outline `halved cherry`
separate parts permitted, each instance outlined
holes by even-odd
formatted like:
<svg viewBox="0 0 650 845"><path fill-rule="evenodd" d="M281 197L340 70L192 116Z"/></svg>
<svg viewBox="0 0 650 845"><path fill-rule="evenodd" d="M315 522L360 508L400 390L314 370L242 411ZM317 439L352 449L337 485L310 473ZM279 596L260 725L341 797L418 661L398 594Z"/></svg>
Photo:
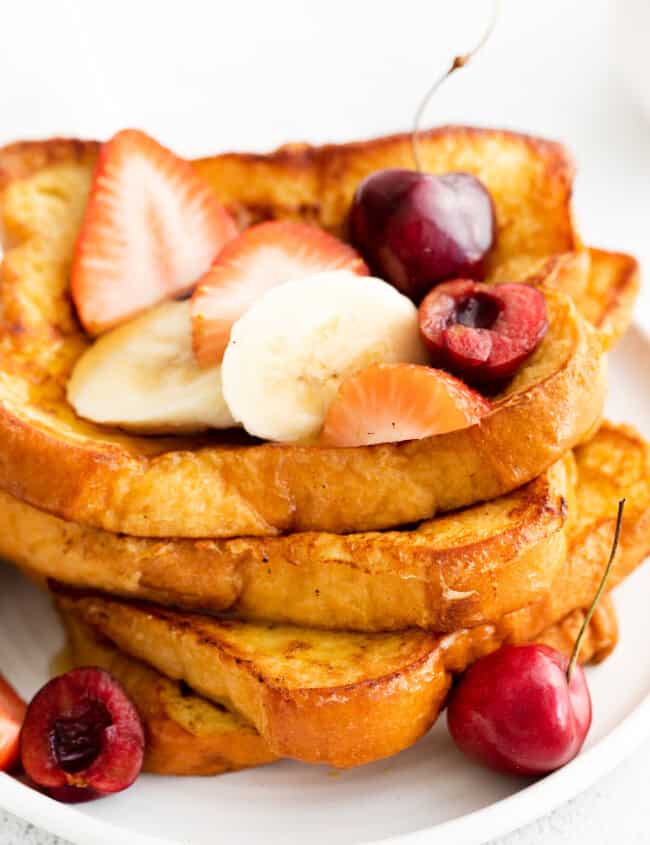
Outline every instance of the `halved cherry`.
<svg viewBox="0 0 650 845"><path fill-rule="evenodd" d="M28 707L21 736L21 757L26 774L39 786L66 800L71 800L64 786L88 791L88 797L121 791L131 785L140 773L143 761L144 741L143 727L137 711L120 684L107 671L93 667L75 669L50 681L36 695ZM78 800L83 796L74 791L70 796Z"/></svg>
<svg viewBox="0 0 650 845"><path fill-rule="evenodd" d="M548 330L548 320L545 296L539 290L526 284L514 283L488 285L461 279L439 285L428 294L420 305L420 330L431 356L431 364L450 371L469 383L483 385L499 383L513 376L517 370L536 349Z"/></svg>
<svg viewBox="0 0 650 845"><path fill-rule="evenodd" d="M0 771L9 771L13 769L18 761L19 753L19 737L26 710L26 704L4 678L0 675Z"/></svg>
<svg viewBox="0 0 650 845"><path fill-rule="evenodd" d="M199 363L203 368L220 363L229 340L231 326L248 308L252 303L270 289L280 284L322 271L341 269L349 270L360 275L368 275L368 269L359 254L352 248L321 229L292 221L272 221L251 227L225 246L199 284L192 298L192 321L194 353Z"/></svg>
<svg viewBox="0 0 650 845"><path fill-rule="evenodd" d="M321 439L324 444L348 447L413 440L465 428L474 424L490 411L490 402L459 380L444 371L418 365L398 363L372 365L349 378L341 386L337 396L329 407L324 423Z"/></svg>
<svg viewBox="0 0 650 845"><path fill-rule="evenodd" d="M86 212L74 254L71 276L71 293L83 326L90 334L98 334L163 301L187 293L206 270L225 243L237 234L237 229L232 219L190 165L139 130L123 130L102 146L95 171Z"/></svg>
<svg viewBox="0 0 650 845"><path fill-rule="evenodd" d="M104 794L96 791L88 787L64 786L42 790L43 792L51 798L61 803L72 804L84 803L104 797Z"/></svg>

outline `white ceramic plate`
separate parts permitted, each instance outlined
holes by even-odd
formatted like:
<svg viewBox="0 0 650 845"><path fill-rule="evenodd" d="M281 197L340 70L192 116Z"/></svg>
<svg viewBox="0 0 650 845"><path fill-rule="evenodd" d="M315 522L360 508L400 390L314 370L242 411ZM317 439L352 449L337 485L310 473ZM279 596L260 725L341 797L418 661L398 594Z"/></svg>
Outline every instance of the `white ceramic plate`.
<svg viewBox="0 0 650 845"><path fill-rule="evenodd" d="M59 804L0 774L0 805L37 825L82 845L189 843L201 845L227 838L232 845L248 845L262 841L269 845L306 838L314 845L390 842L452 842L456 845L473 845L523 825L579 793L614 766L650 735L650 663L647 659L650 625L648 610L650 567L643 566L617 591L616 602L620 613L621 639L615 653L604 665L588 670L594 705L594 722L584 750L576 760L558 772L534 783L498 776L471 765L454 749L442 720L431 733L411 749L390 760L341 774L289 762L216 778L182 779L142 776L133 788L112 798L75 807ZM51 660L62 644L61 632L46 599L9 568L0 568L0 666L27 698L46 680ZM634 424L650 437L650 343L639 328L634 328L611 356L609 417Z"/></svg>

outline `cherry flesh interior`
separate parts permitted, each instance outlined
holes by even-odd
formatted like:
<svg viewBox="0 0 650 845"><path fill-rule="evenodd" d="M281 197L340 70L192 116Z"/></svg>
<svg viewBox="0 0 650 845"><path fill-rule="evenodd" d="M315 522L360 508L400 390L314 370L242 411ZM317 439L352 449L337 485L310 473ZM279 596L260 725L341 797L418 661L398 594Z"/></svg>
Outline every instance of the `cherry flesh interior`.
<svg viewBox="0 0 650 845"><path fill-rule="evenodd" d="M49 791L65 788L87 789L100 794L116 792L131 786L142 768L144 747L144 732L138 713L122 687L108 672L95 667L75 669L50 681L36 695L28 707L21 738L21 756L24 769L33 782Z"/></svg>
<svg viewBox="0 0 650 845"><path fill-rule="evenodd" d="M531 356L548 331L548 320L545 296L530 285L515 283L488 285L462 279L440 284L428 294L420 305L420 330L431 357L432 365L448 370L468 383L480 386L499 385L514 375L522 364Z"/></svg>

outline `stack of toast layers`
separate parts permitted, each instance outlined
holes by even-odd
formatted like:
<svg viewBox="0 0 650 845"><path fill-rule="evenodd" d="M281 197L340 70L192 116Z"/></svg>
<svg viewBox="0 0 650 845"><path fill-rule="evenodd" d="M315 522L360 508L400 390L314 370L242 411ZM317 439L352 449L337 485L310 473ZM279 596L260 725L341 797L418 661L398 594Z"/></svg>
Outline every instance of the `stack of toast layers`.
<svg viewBox="0 0 650 845"><path fill-rule="evenodd" d="M141 712L148 736L146 768L165 773L208 774L269 762L281 756L346 768L386 757L411 745L431 727L442 709L455 675L504 642L541 641L569 653L609 555L618 499L628 497L620 549L608 587L616 586L650 551L650 448L633 430L602 422L607 350L627 328L638 284L638 268L632 257L584 248L574 230L570 202L574 167L562 147L508 132L452 127L422 136L422 164L427 172L468 171L483 179L494 199L499 232L487 279L530 282L545 291L551 327L543 343L493 403L493 412L469 429L402 444L339 449L259 443L237 433L168 438L134 436L78 419L65 399L67 377L88 342L77 322L67 290L70 263L90 184L97 144L58 140L14 145L0 152L0 200L4 239L0 349L0 553L52 590L68 634L74 663L104 666L121 680ZM242 227L267 218L301 219L344 237L347 209L358 182L376 169L411 165L409 138L400 136L363 143L324 147L290 146L269 155L223 155L194 165ZM580 659L600 660L616 645L616 614L607 595L593 617Z"/></svg>

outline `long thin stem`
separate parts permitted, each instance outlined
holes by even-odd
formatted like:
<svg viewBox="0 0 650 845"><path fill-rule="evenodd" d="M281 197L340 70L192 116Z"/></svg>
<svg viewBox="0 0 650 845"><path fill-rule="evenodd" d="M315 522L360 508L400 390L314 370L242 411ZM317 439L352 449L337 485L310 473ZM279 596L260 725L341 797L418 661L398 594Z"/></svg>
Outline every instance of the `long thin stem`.
<svg viewBox="0 0 650 845"><path fill-rule="evenodd" d="M486 28L478 43L467 53L455 57L450 66L429 88L421 102L415 114L411 136L411 146L416 169L420 172L422 171L421 161L419 153L419 138L421 122L425 111L432 97L446 78L459 69L463 67L479 52L489 39L496 25L500 10L501 0L493 0L493 12Z"/></svg>
<svg viewBox="0 0 650 845"><path fill-rule="evenodd" d="M583 622L576 640L566 673L567 683L570 683L572 673L579 656L580 649L586 632L601 596L612 567L618 547L619 542L625 503L626 499L621 499L618 504L618 511L615 532L609 559L604 571L596 593Z"/></svg>

